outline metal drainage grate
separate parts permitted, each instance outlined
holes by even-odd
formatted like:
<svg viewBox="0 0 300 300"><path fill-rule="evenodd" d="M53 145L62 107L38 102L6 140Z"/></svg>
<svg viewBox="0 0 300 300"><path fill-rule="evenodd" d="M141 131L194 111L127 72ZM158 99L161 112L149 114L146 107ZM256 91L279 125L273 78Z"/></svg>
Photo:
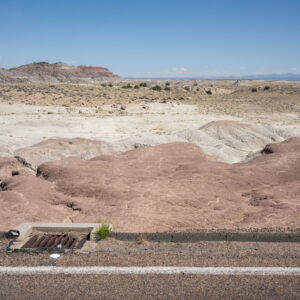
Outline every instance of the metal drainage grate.
<svg viewBox="0 0 300 300"><path fill-rule="evenodd" d="M88 234L82 235L78 238L68 234L35 234L20 248L25 248L48 249L53 249L57 248L62 249L80 249L88 238Z"/></svg>

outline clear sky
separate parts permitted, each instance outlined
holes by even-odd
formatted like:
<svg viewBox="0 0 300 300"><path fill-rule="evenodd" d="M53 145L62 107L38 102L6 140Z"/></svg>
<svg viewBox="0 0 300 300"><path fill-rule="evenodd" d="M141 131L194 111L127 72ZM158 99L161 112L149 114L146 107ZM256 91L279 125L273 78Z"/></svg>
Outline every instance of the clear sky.
<svg viewBox="0 0 300 300"><path fill-rule="evenodd" d="M6 68L39 61L55 62L59 61L76 65L96 65L108 67L111 71L122 76L139 77L163 77L218 76L275 73L300 73L300 0L147 0L10 0L0 0L0 67Z"/></svg>

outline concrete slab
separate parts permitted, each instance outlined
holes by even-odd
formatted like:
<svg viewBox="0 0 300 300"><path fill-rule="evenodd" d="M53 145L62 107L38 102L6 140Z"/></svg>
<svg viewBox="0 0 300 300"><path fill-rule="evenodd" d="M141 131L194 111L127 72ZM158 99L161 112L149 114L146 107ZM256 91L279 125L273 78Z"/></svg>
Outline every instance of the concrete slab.
<svg viewBox="0 0 300 300"><path fill-rule="evenodd" d="M23 242L32 232L34 230L45 232L53 232L53 231L62 233L67 232L85 232L90 233L90 240L94 241L97 240L97 230L102 227L102 223L22 223L9 231L8 235L16 238L16 242ZM109 224L111 231L113 225Z"/></svg>

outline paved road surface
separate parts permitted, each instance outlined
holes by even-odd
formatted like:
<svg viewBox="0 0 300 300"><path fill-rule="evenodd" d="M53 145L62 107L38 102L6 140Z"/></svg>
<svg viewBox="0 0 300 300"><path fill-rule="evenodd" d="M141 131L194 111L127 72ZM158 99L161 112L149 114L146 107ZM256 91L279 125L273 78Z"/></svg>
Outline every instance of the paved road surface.
<svg viewBox="0 0 300 300"><path fill-rule="evenodd" d="M178 272L174 274L69 274L38 274L24 275L24 273L14 274L0 273L0 299L163 299L300 299L300 277L298 271L294 275L262 274L258 275L230 274L191 274L187 272ZM135 242L117 241L113 239L102 242L94 249L86 247L85 253L70 253L61 255L59 259L51 259L48 252L38 253L7 253L6 248L8 244L8 240L0 240L0 266L23 266L50 267L68 267L75 266L79 267L94 266L182 266L205 267L269 267L294 268L300 269L300 243L294 243L223 242L171 243L148 243L139 245Z"/></svg>

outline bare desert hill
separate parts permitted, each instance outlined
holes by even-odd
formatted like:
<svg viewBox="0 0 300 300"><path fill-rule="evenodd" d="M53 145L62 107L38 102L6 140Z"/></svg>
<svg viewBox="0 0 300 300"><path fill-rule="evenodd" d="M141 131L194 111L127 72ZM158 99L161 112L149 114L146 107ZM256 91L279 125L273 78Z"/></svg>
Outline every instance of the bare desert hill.
<svg viewBox="0 0 300 300"><path fill-rule="evenodd" d="M116 230L132 232L178 230L213 228L263 228L268 227L299 228L299 197L300 193L299 176L299 138L293 138L277 144L271 144L262 150L262 155L246 163L232 164L217 162L203 152L201 148L190 143L172 143L151 147L139 148L122 154L110 155L101 155L90 160L83 160L72 157L39 165L37 176L14 176L2 181L0 190L1 216L0 228L5 230L23 221L97 222L106 221L113 223Z"/></svg>
<svg viewBox="0 0 300 300"><path fill-rule="evenodd" d="M77 82L98 82L108 78L110 79L119 77L118 76L109 71L107 68L94 66L71 66L61 62L58 62L53 64L46 62L37 62L35 63L23 65L19 67L7 69L0 68L0 82L16 82L20 81L41 82L49 82L51 83L66 82L72 83Z"/></svg>

